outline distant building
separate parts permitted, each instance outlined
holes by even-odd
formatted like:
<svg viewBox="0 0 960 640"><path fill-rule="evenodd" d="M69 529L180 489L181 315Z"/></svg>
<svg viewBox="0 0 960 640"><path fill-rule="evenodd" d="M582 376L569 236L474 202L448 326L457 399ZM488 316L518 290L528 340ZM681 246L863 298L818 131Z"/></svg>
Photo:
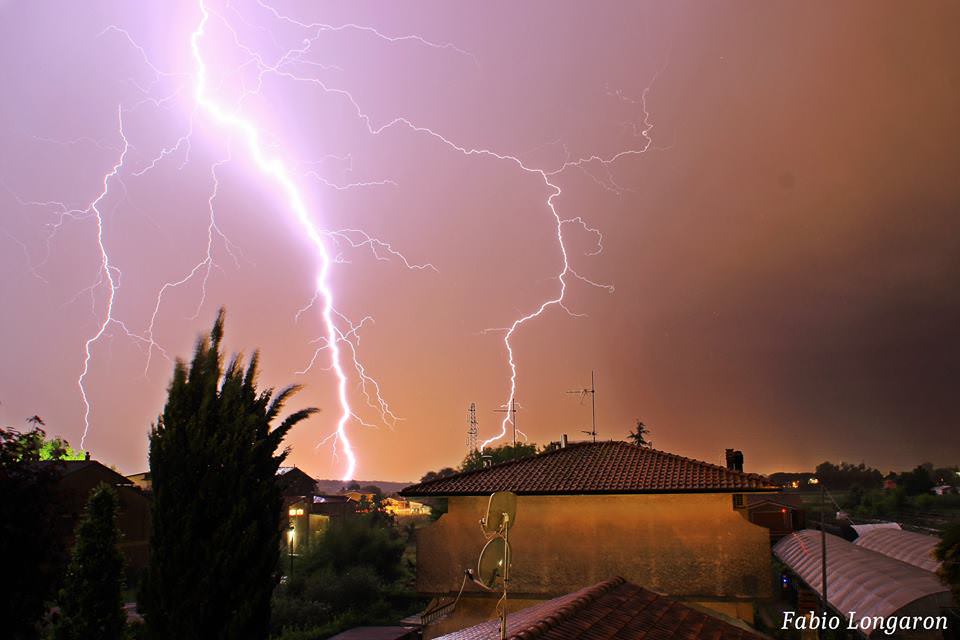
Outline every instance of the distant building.
<svg viewBox="0 0 960 640"><path fill-rule="evenodd" d="M119 508L117 523L123 537L118 547L125 559L127 567L136 570L147 567L151 529L150 499L128 479L110 468L94 460L77 460L79 461L47 462L41 464L58 465L63 469L56 487L54 500L59 513L58 533L71 547L74 541L74 532L83 513L92 490L101 484L106 484L114 488L117 493Z"/></svg>
<svg viewBox="0 0 960 640"><path fill-rule="evenodd" d="M278 484L281 489L282 495L286 497L313 495L316 491L316 481L306 473L295 466L284 466L278 468L276 473Z"/></svg>
<svg viewBox="0 0 960 640"><path fill-rule="evenodd" d="M779 492L770 494L764 493L747 495L741 512L750 522L767 528L770 533L770 540L774 543L783 537L806 526L806 513L802 498L797 494Z"/></svg>
<svg viewBox="0 0 960 640"><path fill-rule="evenodd" d="M830 609L848 620L851 611L861 619L921 616L935 618L942 615L953 604L949 589L933 572L865 546L852 543L832 534L826 534L827 597ZM818 608L818 595L822 589L822 572L821 531L803 530L783 538L773 547L774 554L789 568L789 576L784 577L783 584L794 590L799 614ZM900 531L895 529L876 528L865 535L873 536ZM870 637L888 637L884 632L875 630ZM914 638L918 636L908 634L894 636ZM932 637L929 633L920 637Z"/></svg>
<svg viewBox="0 0 960 640"><path fill-rule="evenodd" d="M357 503L361 503L372 504L376 498L376 494L372 493L366 493L358 491L345 491L342 495Z"/></svg>
<svg viewBox="0 0 960 640"><path fill-rule="evenodd" d="M936 495L948 495L957 494L958 492L956 487L951 485L943 484L945 485L939 485L932 488L931 492Z"/></svg>
<svg viewBox="0 0 960 640"><path fill-rule="evenodd" d="M152 493L152 484L151 473L148 471L127 476L127 478L132 484L146 493Z"/></svg>
<svg viewBox="0 0 960 640"><path fill-rule="evenodd" d="M622 578L614 578L540 604L509 613L507 620L508 638L530 640L633 640L645 638L681 638L685 640L762 640L766 638L735 619L723 618L699 608L695 609L626 581ZM438 640L500 640L499 621L491 620L436 638Z"/></svg>
<svg viewBox="0 0 960 640"><path fill-rule="evenodd" d="M431 512L431 508L427 505L423 503L401 498L388 497L383 500L383 508L389 514L402 517L407 516L428 516Z"/></svg>
<svg viewBox="0 0 960 640"><path fill-rule="evenodd" d="M440 598L452 598L460 589L465 569L475 567L484 538L477 524L493 491L512 491L518 495L516 525L509 534L512 550L511 597L531 604L575 591L617 574L647 588L687 601L699 603L735 617L752 621L754 601L771 596L770 531L743 518L734 505L745 505L744 495L773 493L778 490L765 477L622 442L573 443L545 453L410 486L400 492L403 497L448 497L449 510L438 521L417 531L417 591ZM483 618L491 616L496 599L474 598L482 603L469 606L483 608Z"/></svg>

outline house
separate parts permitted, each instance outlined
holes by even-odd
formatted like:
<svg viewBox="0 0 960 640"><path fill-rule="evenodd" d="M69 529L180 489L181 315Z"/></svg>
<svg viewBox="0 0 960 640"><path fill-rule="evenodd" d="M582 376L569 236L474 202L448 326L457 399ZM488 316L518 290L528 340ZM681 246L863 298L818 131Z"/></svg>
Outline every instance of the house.
<svg viewBox="0 0 960 640"><path fill-rule="evenodd" d="M779 492L770 494L764 493L747 495L740 513L751 522L769 529L770 539L773 544L790 533L805 528L806 524L806 513L802 498L798 494Z"/></svg>
<svg viewBox="0 0 960 640"><path fill-rule="evenodd" d="M383 508L388 513L399 517L412 516L429 516L431 512L431 508L423 503L401 498L388 497L383 500Z"/></svg>
<svg viewBox="0 0 960 640"><path fill-rule="evenodd" d="M682 638L686 640L761 640L766 638L735 619L724 619L704 609L690 607L665 596L648 590L617 577L549 601L508 614L506 637L511 640L631 640L642 638ZM497 640L501 637L499 620L491 620L440 637L436 640Z"/></svg>
<svg viewBox="0 0 960 640"><path fill-rule="evenodd" d="M148 471L140 473L126 476L127 479L135 486L145 493L152 493L152 482L151 473Z"/></svg>
<svg viewBox="0 0 960 640"><path fill-rule="evenodd" d="M376 498L376 494L353 490L351 491L347 491L342 494L351 500L357 503L361 503L372 504Z"/></svg>
<svg viewBox="0 0 960 640"><path fill-rule="evenodd" d="M316 481L306 473L295 466L283 466L278 468L276 475L278 484L284 497L303 496L308 496L316 493Z"/></svg>
<svg viewBox="0 0 960 640"><path fill-rule="evenodd" d="M58 533L71 547L74 541L74 532L84 512L91 491L101 484L106 484L114 488L117 494L119 507L117 525L123 535L118 547L123 555L128 568L136 570L145 568L148 562L149 544L151 529L150 499L124 476L95 460L68 461L46 462L40 464L58 465L61 471L55 490L54 500L59 513Z"/></svg>
<svg viewBox="0 0 960 640"><path fill-rule="evenodd" d="M358 505L347 497L342 495L331 495L311 494L313 495L284 497L284 507L288 518L285 529L288 533L284 540L285 545L293 544L298 551L304 545L308 546L316 541L326 530L331 522L341 518L353 516L358 513ZM285 546L284 551L289 553L289 548ZM292 538L289 534L292 529Z"/></svg>
<svg viewBox="0 0 960 640"><path fill-rule="evenodd" d="M450 510L434 523L417 531L417 591L440 599L458 594L465 569L475 567L484 539L478 524L493 491L511 491L518 495L516 522L508 537L512 550L511 597L532 604L576 591L614 575L681 600L703 604L734 617L752 621L754 601L772 596L769 530L744 518L734 507L744 503L744 495L774 492L778 489L763 477L649 448L614 441L571 443L549 452L414 485L401 491L403 497L447 497ZM483 599L486 617L491 617L495 600Z"/></svg>

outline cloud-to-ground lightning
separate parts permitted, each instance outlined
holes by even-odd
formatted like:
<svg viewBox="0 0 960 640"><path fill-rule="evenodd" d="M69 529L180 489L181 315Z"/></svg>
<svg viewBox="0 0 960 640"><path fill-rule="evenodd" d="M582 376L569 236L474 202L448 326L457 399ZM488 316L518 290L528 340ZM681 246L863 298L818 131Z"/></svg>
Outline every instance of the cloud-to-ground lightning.
<svg viewBox="0 0 960 640"><path fill-rule="evenodd" d="M174 73L152 64L145 49L123 28L112 24L101 32L118 34L132 46L155 79L152 85L130 82L144 98L129 109L145 104L168 110L181 93L190 93L189 128L137 168L125 166L129 145L123 129L123 110L118 111L122 148L118 161L104 178L102 192L85 211L64 208L64 215L92 215L97 223L100 263L99 278L90 291L102 286L107 290L106 309L95 333L84 342L83 370L78 382L85 407L82 446L90 427L91 405L84 386L91 367L92 349L114 323L146 351L145 375L155 351L169 357L154 337L166 293L198 278L201 285L197 313L206 300L208 279L216 265L214 254L219 242L236 262L235 247L220 227L214 205L220 191L217 170L232 158L224 158L209 166L211 189L207 204L206 248L194 265L160 286L145 330L136 334L114 315L119 271L110 258L104 238L101 205L121 170L132 179L140 179L178 154L181 170L190 162L191 140L198 126L224 133L228 141L239 140L265 186L282 197L282 207L296 222L299 233L314 255L315 267L311 272L313 298L294 317L295 323L307 310L318 307L323 332L313 343L313 355L298 374L308 374L326 354L325 369L335 375L338 409L335 429L323 442L332 441L335 453L346 457L342 478L354 478L358 459L347 430L351 421L371 427L352 407L349 386L352 377L367 407L378 415L381 423L393 426L401 419L384 399L379 382L368 371L359 357L360 330L374 320L368 315L356 323L336 308L330 269L336 264L350 262L341 251L365 250L375 261L394 260L411 270L438 272L433 263L410 260L390 243L354 226L326 229L307 205L306 183L317 183L335 191L362 188L395 188L399 184L390 178L333 181L314 168L320 161L293 161L268 140L271 125L243 112L245 99L261 92L267 75L318 88L322 92L344 99L371 136L378 136L389 129L401 129L433 140L447 150L469 157L482 157L509 164L538 181L547 191L542 206L556 234L558 257L555 291L500 329L502 340L510 379L506 407L514 406L519 371L513 343L518 331L553 306L578 317L566 304L566 295L572 279L613 293L613 286L583 276L572 264L565 233L575 228L595 238L594 248L585 253L590 257L603 251L603 233L580 215L563 215L558 208L562 175L576 168L606 190L622 192L608 168L623 157L645 153L651 145L649 116L646 103L648 87L634 103L642 107L642 121L632 124L636 145L613 154L573 157L567 152L563 161L548 169L531 165L516 154L460 144L451 137L404 116L390 116L377 124L350 91L298 71L343 72L340 68L307 60L312 46L327 32L352 32L389 43L422 46L467 57L479 68L477 56L451 43L439 42L417 35L389 35L377 28L351 23L339 25L298 20L259 0L252 5L267 20L274 20L307 34L291 48L280 47L273 31L229 4L223 14L209 6L209 0L197 0L198 20L184 39L188 43L190 71ZM210 32L212 23L225 28L229 44L248 59L237 68L252 64L256 78L251 84L237 72L243 89L239 99L229 101L216 97L220 88L211 81L209 55L222 45ZM282 53L271 60L243 41L227 15L266 33ZM159 98L153 94L153 86L170 78L184 83ZM504 437L514 416L507 411L498 432L483 442L482 448ZM598 168L607 178L598 178L592 170ZM627 100L619 91L615 97Z"/></svg>

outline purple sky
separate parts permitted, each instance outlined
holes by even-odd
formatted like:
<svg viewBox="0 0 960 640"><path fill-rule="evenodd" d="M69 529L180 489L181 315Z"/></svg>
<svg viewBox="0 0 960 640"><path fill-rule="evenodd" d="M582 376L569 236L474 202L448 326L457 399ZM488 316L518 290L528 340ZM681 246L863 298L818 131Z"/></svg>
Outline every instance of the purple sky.
<svg viewBox="0 0 960 640"><path fill-rule="evenodd" d="M502 330L558 295L563 259L549 197L560 218L570 268L563 306L552 305L513 333L521 429L540 444L589 428L589 406L563 392L589 384L590 369L597 370L599 437L621 439L639 416L650 426L656 447L719 463L725 447L744 449L748 471L810 468L825 459L864 462L885 469L960 462L957 409L960 380L960 211L960 80L957 3L622 3L328 3L206 0L210 17L198 42L211 101L259 130L265 157L282 162L333 258L330 274L351 405L358 416L345 427L358 457L358 477L407 480L463 459L468 405L477 401L482 439L500 430L497 409L510 395L510 374ZM221 305L227 306L227 348L262 352L262 385L305 384L289 408L312 404L323 411L292 434L292 462L321 477L341 476L347 460L331 446L340 410L329 350L315 351L326 329L318 304L297 316L314 296L319 256L276 182L258 167L242 134L198 105L191 37L201 20L199 2L0 2L0 56L6 61L0 130L0 423L19 426L33 413L76 445L83 435L85 408L78 380L112 299L98 240L97 211L115 288L110 322L95 341L83 385L91 406L86 444L96 457L129 473L146 469L147 431L160 412L174 357L186 357ZM369 406L349 357L355 350L368 375ZM396 420L379 410L373 379Z"/></svg>

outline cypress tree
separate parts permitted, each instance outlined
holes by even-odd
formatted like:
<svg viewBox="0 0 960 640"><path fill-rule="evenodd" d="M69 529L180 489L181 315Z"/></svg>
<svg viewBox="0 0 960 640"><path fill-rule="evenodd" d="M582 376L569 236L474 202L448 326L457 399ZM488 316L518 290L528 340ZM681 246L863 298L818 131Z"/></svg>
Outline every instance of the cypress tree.
<svg viewBox="0 0 960 640"><path fill-rule="evenodd" d="M311 408L297 411L271 429L284 404L299 388L291 385L274 395L273 390L256 390L258 354L254 353L245 369L240 356L234 356L224 369L221 350L225 312L221 308L210 334L199 339L190 365L177 361L164 410L150 434L150 465L154 503L150 563L140 599L149 637L165 640L264 638L268 636L271 595L277 580L282 498L274 475L287 452L275 453L290 428L316 411Z"/></svg>
<svg viewBox="0 0 960 640"><path fill-rule="evenodd" d="M92 638L103 640L121 640L125 635L126 615L123 609L122 592L123 559L117 547L121 535L116 523L118 503L115 491L107 485L102 484L91 492L84 515L77 528L75 545L59 601L61 617L56 625L55 640L86 640Z"/></svg>

